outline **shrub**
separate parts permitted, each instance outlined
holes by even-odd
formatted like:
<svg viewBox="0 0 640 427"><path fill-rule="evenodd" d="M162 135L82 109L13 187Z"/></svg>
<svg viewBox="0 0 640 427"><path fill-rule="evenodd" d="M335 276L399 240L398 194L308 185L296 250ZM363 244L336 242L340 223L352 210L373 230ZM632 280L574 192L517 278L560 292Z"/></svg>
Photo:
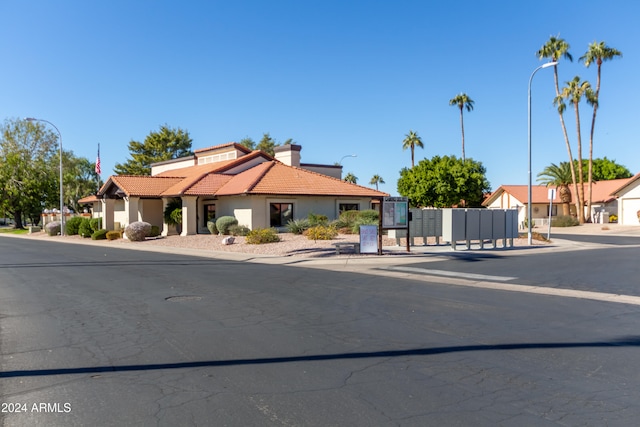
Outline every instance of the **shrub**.
<svg viewBox="0 0 640 427"><path fill-rule="evenodd" d="M311 227L310 223L308 219L297 219L295 220L289 220L287 224L287 230L291 233L299 235L303 234L307 229Z"/></svg>
<svg viewBox="0 0 640 427"><path fill-rule="evenodd" d="M216 220L216 227L219 233L220 234L224 235L228 235L229 233L229 228L233 225L238 225L238 222L236 218L232 216L222 216Z"/></svg>
<svg viewBox="0 0 640 427"><path fill-rule="evenodd" d="M373 210L364 210L359 213L353 224L351 229L353 234L359 234L361 225L379 225L379 215L377 211Z"/></svg>
<svg viewBox="0 0 640 427"><path fill-rule="evenodd" d="M137 221L128 225L125 229L125 233L128 239L132 241L144 241L147 236L151 233L151 224L141 221Z"/></svg>
<svg viewBox="0 0 640 427"><path fill-rule="evenodd" d="M77 216L75 216L66 221L65 228L67 236L68 235L76 235L79 233L79 229L81 222L82 224L83 217Z"/></svg>
<svg viewBox="0 0 640 427"><path fill-rule="evenodd" d="M173 225L177 226L182 223L182 201L178 198L174 198L169 201L166 206L163 213L163 218L165 222L169 225Z"/></svg>
<svg viewBox="0 0 640 427"><path fill-rule="evenodd" d="M122 235L121 231L106 231L105 229L106 233L106 239L109 240L116 240L121 238L122 236Z"/></svg>
<svg viewBox="0 0 640 427"><path fill-rule="evenodd" d="M609 218L609 222L612 223L617 223L618 219L618 216L616 215L610 215Z"/></svg>
<svg viewBox="0 0 640 427"><path fill-rule="evenodd" d="M258 228L250 231L247 235L245 241L248 244L258 244L273 243L281 241L276 230L273 228L261 229L263 228Z"/></svg>
<svg viewBox="0 0 640 427"><path fill-rule="evenodd" d="M90 227L93 232L95 232L101 229L102 227L102 218L94 218L90 219Z"/></svg>
<svg viewBox="0 0 640 427"><path fill-rule="evenodd" d="M248 227L240 225L232 225L228 230L229 234L233 236L245 236L251 231Z"/></svg>
<svg viewBox="0 0 640 427"><path fill-rule="evenodd" d="M338 233L335 227L331 226L317 225L319 226L312 227L305 231L304 235L306 235L309 240L331 240L336 237Z"/></svg>
<svg viewBox="0 0 640 427"><path fill-rule="evenodd" d="M308 220L311 228L319 225L326 226L328 225L328 217L325 215L310 213L308 215Z"/></svg>
<svg viewBox="0 0 640 427"><path fill-rule="evenodd" d="M207 222L207 228L211 234L218 234L218 229L217 229L215 220L212 220Z"/></svg>
<svg viewBox="0 0 640 427"><path fill-rule="evenodd" d="M559 216L552 220L551 225L551 226L556 227L568 227L576 226L580 225L578 219L571 216Z"/></svg>
<svg viewBox="0 0 640 427"><path fill-rule="evenodd" d="M82 220L79 227L78 234L85 238L89 238L93 235L93 230L91 229L90 220L89 218L82 218Z"/></svg>
<svg viewBox="0 0 640 427"><path fill-rule="evenodd" d="M107 235L109 232L105 229L100 229L91 234L91 239L94 240L102 240L107 239Z"/></svg>
<svg viewBox="0 0 640 427"><path fill-rule="evenodd" d="M45 226L45 229L46 233L50 236L55 236L60 234L61 232L61 223L58 221L54 221L49 223Z"/></svg>
<svg viewBox="0 0 640 427"><path fill-rule="evenodd" d="M342 212L337 220L333 224L336 228L341 229L352 229L356 221L360 214L361 211L353 210L351 211L346 211Z"/></svg>
<svg viewBox="0 0 640 427"><path fill-rule="evenodd" d="M154 225L152 225L151 228L151 230L148 237L156 237L161 235L161 230L158 226Z"/></svg>

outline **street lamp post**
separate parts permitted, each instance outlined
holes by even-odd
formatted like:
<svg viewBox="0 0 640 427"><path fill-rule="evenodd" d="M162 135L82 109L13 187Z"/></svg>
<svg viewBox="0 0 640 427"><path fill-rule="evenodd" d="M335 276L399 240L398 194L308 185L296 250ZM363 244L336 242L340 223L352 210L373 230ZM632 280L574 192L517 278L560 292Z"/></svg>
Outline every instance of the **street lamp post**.
<svg viewBox="0 0 640 427"><path fill-rule="evenodd" d="M59 136L59 184L60 209L61 219L61 229L60 233L63 237L65 233L64 205L63 180L63 174L62 157L63 153L62 146L62 139L61 134L58 128L52 123L48 121L43 119L31 118L27 118L24 120L31 121L35 121L47 123L53 127L57 132Z"/></svg>
<svg viewBox="0 0 640 427"><path fill-rule="evenodd" d="M531 87L533 78L537 71L541 69L557 65L557 62L549 62L537 67L530 76L528 88L528 200L527 213L528 235L528 245L532 246L532 224L533 220L532 215L532 155L531 132Z"/></svg>
<svg viewBox="0 0 640 427"><path fill-rule="evenodd" d="M342 165L342 160L346 159L344 158L353 157L357 157L357 154L349 154L351 155L346 155L342 157L338 163L341 167Z"/></svg>

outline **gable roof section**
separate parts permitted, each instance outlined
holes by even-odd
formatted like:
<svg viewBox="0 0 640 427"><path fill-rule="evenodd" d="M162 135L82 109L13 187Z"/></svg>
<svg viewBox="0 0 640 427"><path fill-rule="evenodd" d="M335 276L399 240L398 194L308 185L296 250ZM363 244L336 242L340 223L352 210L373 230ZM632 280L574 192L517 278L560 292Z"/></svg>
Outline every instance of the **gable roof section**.
<svg viewBox="0 0 640 427"><path fill-rule="evenodd" d="M270 161L262 164L237 175L221 188L216 195L258 194L269 195L295 195L359 197L383 197L388 195L387 193L343 181L342 180L299 168L285 165L278 161Z"/></svg>
<svg viewBox="0 0 640 427"><path fill-rule="evenodd" d="M526 205L528 201L528 185L502 185L488 197L485 200L482 204L484 206L488 206L500 197L503 193L507 193L519 202ZM543 203L548 203L548 187L537 185L532 187L532 199L534 204Z"/></svg>
<svg viewBox="0 0 640 427"><path fill-rule="evenodd" d="M111 176L99 191L98 195L102 196L115 186L124 193L127 197L157 197L167 189L181 180L179 177L135 176L127 175L120 175L116 176Z"/></svg>
<svg viewBox="0 0 640 427"><path fill-rule="evenodd" d="M611 193L614 196L618 197L623 194L635 183L640 179L640 173L639 173L634 176L630 178L626 179L626 182L621 183L621 185L613 190ZM621 180L614 180L617 181L623 181Z"/></svg>
<svg viewBox="0 0 640 427"><path fill-rule="evenodd" d="M252 150L240 144L233 142L229 142L227 143L221 144L205 148L194 150L194 154L210 151L233 146L236 149L244 152L248 154L252 152Z"/></svg>

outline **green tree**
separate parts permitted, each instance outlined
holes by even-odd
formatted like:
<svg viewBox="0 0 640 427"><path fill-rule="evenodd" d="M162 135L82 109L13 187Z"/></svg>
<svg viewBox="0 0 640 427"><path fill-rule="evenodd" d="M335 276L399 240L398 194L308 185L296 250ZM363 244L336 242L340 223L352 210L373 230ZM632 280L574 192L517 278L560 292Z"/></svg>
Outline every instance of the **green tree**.
<svg viewBox="0 0 640 427"><path fill-rule="evenodd" d="M409 198L410 205L414 207L450 207L459 205L463 200L468 207L477 207L481 206L485 193L490 190L490 185L486 177L486 170L482 164L471 159L463 161L455 156L435 156L431 159L423 159L413 168L403 168L400 172L400 177L397 184L399 194Z"/></svg>
<svg viewBox="0 0 640 427"><path fill-rule="evenodd" d="M624 166L618 164L613 160L609 160L606 156L603 158L597 158L592 160L592 177L593 181L600 181L618 179L629 178L634 175ZM588 161L583 159L583 163Z"/></svg>
<svg viewBox="0 0 640 427"><path fill-rule="evenodd" d="M262 138L258 144L256 148L270 155L271 156L275 156L274 147L279 146L269 133L264 133Z"/></svg>
<svg viewBox="0 0 640 427"><path fill-rule="evenodd" d="M460 93L449 101L449 106L458 106L460 113L460 121L462 136L462 161L465 162L465 137L464 133L463 110L465 109L469 112L473 110L474 106L474 101L465 93Z"/></svg>
<svg viewBox="0 0 640 427"><path fill-rule="evenodd" d="M256 144L254 140L249 137L245 137L239 141L239 145L241 145L251 150L254 150L256 146Z"/></svg>
<svg viewBox="0 0 640 427"><path fill-rule="evenodd" d="M569 159L568 163L572 174L572 181L576 195L578 193L578 188L576 174L571 147L563 116L566 106L563 101L560 90L557 63L554 67L554 74L555 94L554 103L558 108L559 117ZM563 58L573 62L573 58L569 51L570 46L563 38L551 36L547 42L538 50L537 55L539 59L549 59L553 62L558 62ZM577 205L577 209L579 212L582 208ZM580 202L576 200L576 205Z"/></svg>
<svg viewBox="0 0 640 427"><path fill-rule="evenodd" d="M571 172L571 168L568 162L562 162L558 165L553 163L549 166L545 167L544 170L537 175L539 182L548 186L555 186L562 204L563 214L565 216L570 216L570 205L572 201L572 196L570 186L573 182Z"/></svg>
<svg viewBox="0 0 640 427"><path fill-rule="evenodd" d="M151 171L151 164L159 162L192 155L191 147L192 141L188 132L179 128L175 129L171 128L167 125L163 125L158 132L153 131L146 137L143 143L132 140L129 144L129 149L131 157L123 164L117 163L114 168L115 174L134 175L150 175Z"/></svg>
<svg viewBox="0 0 640 427"><path fill-rule="evenodd" d="M423 142L416 132L410 129L410 132L406 135L403 141L403 150L410 149L411 151L411 163L413 168L415 164L414 159L414 151L415 147L424 148Z"/></svg>
<svg viewBox="0 0 640 427"><path fill-rule="evenodd" d="M376 174L371 178L371 179L369 183L371 185L375 185L376 189L377 191L378 189L378 185L380 184L384 184L385 182L383 178L380 175Z"/></svg>
<svg viewBox="0 0 640 427"><path fill-rule="evenodd" d="M72 151L63 150L63 176L64 204L76 212L80 211L79 199L96 193L102 183L99 176L95 171L95 163L83 157L76 157ZM59 162L57 154L54 159L54 162Z"/></svg>
<svg viewBox="0 0 640 427"><path fill-rule="evenodd" d="M59 199L59 165L53 161L59 143L57 134L49 130L41 123L18 120L7 120L0 129L0 208L14 218L15 228L23 228L23 217L28 216L33 223L38 223L42 212L45 206L56 206Z"/></svg>
<svg viewBox="0 0 640 427"><path fill-rule="evenodd" d="M576 76L563 87L560 96L564 99L568 100L573 104L576 118L577 146L577 155L578 159L582 159L582 151L581 134L579 108L579 103L585 94L589 99L593 98L593 94L590 83L586 81L581 81L580 77ZM584 207L584 182L583 161L578 161L578 175L577 212L579 223L582 224L585 222Z"/></svg>
<svg viewBox="0 0 640 427"><path fill-rule="evenodd" d="M358 179L353 173L349 172L344 178L343 180L350 183L357 184L357 181Z"/></svg>
<svg viewBox="0 0 640 427"><path fill-rule="evenodd" d="M588 190L587 212L591 213L592 197L592 181L595 180L592 175L593 169L593 162L592 158L593 152L593 142L595 125L597 110L599 107L599 100L601 77L601 66L604 61L612 60L617 57L622 57L622 53L616 49L610 47L603 41L598 43L594 42L590 44L586 53L580 59L587 68L595 62L597 66L597 72L596 89L594 95L587 99L592 106L593 110L590 134L589 155L588 172L589 170L588 181L589 185Z"/></svg>

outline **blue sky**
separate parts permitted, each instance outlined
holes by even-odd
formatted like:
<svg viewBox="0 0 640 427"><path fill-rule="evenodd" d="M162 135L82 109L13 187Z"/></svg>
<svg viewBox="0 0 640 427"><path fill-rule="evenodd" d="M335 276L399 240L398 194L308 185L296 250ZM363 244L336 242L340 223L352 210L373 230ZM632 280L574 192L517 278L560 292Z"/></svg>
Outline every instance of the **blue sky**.
<svg viewBox="0 0 640 427"><path fill-rule="evenodd" d="M613 0L515 1L350 0L190 1L113 0L100 2L35 0L27 2L0 0L0 56L0 120L34 116L54 123L62 134L63 147L94 161L99 142L104 180L111 174L114 164L128 159L128 142L141 140L164 124L189 131L195 149L250 137L257 142L266 131L280 143L290 138L302 146L302 162L332 164L348 154L358 155L343 159L344 173L353 172L365 186L375 173L387 182L379 188L395 196L399 170L410 165L410 151L402 151L402 141L410 129L418 132L426 147L416 150L416 161L436 155L461 155L459 112L447 102L462 91L475 100L475 110L465 114L465 156L484 163L493 190L504 184L526 184L528 175L527 148L527 91L530 74L541 64L534 53L554 34L570 42L574 63L563 61L558 68L561 84L577 75L595 85L596 67L587 68L578 61L592 41L603 41L623 52L623 58L603 64L600 104L596 126L594 156L614 159L636 173L640 172L640 146L635 128L640 118L635 100L640 99L637 75L640 65L640 2ZM533 177L547 165L568 160L558 116L553 106L553 72L551 68L538 71L532 85ZM581 109L583 144L586 158L591 111L585 103ZM565 115L572 147L576 150L575 114L570 109Z"/></svg>

